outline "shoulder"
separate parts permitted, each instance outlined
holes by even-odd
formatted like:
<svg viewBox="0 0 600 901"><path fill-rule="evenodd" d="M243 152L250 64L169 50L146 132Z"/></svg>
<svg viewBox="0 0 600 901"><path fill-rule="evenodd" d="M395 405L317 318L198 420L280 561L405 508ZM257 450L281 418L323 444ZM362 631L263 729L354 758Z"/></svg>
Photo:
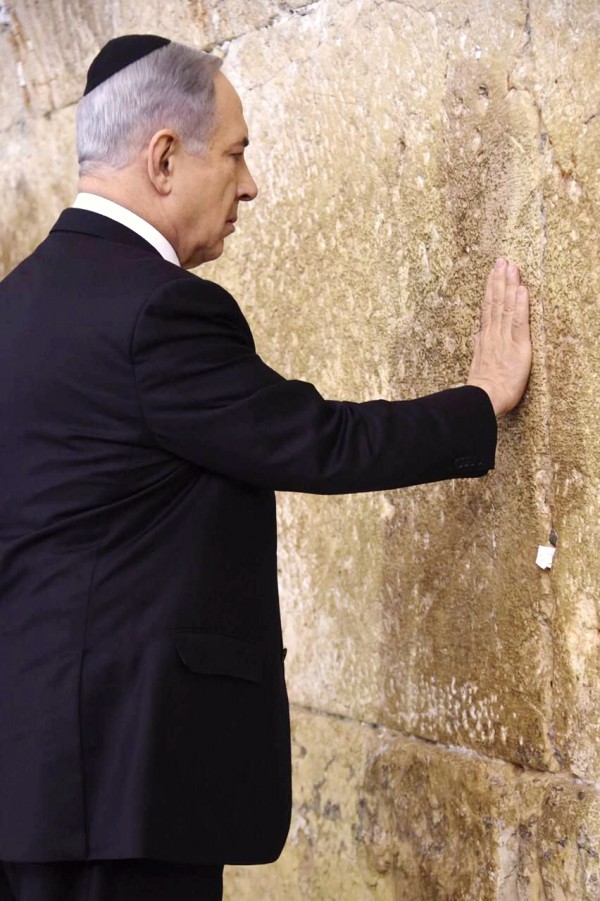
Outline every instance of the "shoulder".
<svg viewBox="0 0 600 901"><path fill-rule="evenodd" d="M199 277L188 271L171 267L171 272L162 271L160 280L156 279L141 305L140 314L159 316L163 318L204 316L231 317L245 321L241 309L231 293L217 283Z"/></svg>
<svg viewBox="0 0 600 901"><path fill-rule="evenodd" d="M158 330L164 335L200 333L234 333L246 343L253 345L253 339L247 322L236 300L226 289L214 282L201 278L190 272L172 267L169 276L155 281L151 291L146 294L139 304L135 329L137 335Z"/></svg>

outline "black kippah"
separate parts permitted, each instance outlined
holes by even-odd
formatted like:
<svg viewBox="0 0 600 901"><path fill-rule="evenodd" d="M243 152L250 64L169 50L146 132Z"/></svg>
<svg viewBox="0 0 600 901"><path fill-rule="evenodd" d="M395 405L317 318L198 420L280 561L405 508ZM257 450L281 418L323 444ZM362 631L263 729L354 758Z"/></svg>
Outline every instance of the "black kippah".
<svg viewBox="0 0 600 901"><path fill-rule="evenodd" d="M157 49L170 43L169 39L154 35L128 35L112 39L102 48L89 67L84 96L113 75Z"/></svg>

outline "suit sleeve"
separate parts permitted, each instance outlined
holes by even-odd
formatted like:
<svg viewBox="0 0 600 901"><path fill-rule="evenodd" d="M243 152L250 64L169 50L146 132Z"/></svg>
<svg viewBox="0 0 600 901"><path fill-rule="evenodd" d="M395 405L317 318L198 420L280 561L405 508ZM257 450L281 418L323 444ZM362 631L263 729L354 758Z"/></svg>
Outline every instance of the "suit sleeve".
<svg viewBox="0 0 600 901"><path fill-rule="evenodd" d="M139 314L132 340L132 357L142 414L156 441L167 451L221 475L275 490L331 494L373 491L453 478L481 476L494 466L496 420L487 393L476 387L455 388L409 401L340 402L324 400L311 383L285 379L263 363L256 353L249 328L234 298L217 285L188 275L162 287L150 297Z"/></svg>

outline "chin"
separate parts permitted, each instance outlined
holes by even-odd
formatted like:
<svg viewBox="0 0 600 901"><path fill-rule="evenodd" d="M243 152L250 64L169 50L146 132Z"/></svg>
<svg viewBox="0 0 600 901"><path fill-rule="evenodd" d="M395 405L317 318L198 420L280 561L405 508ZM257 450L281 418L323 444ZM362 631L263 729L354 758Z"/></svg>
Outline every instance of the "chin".
<svg viewBox="0 0 600 901"><path fill-rule="evenodd" d="M224 242L221 241L216 244L199 250L187 261L181 264L183 268L188 269L196 268L202 264L208 262L215 260L221 256L224 250Z"/></svg>

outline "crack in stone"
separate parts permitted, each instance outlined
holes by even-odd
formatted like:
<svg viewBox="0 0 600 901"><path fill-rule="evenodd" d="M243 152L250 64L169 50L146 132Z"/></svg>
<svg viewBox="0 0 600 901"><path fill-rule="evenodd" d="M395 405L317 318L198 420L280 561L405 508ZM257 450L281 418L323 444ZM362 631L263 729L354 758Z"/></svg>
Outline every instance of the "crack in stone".
<svg viewBox="0 0 600 901"><path fill-rule="evenodd" d="M547 451L546 470L547 474L544 503L548 513L548 534L555 529L556 503L554 484L554 467L553 446L551 430L552 408L552 400L548 376L548 354L547 349L545 297L544 287L545 283L545 271L548 243L548 223L544 192L543 175L548 143L548 135L544 125L542 109L535 98L531 96L538 118L538 139L540 174L540 182L537 195L541 236L540 255L540 328L542 341L540 369L544 374L544 400L545 414L544 418L545 440ZM544 632L550 665L550 683L548 689L550 711L549 716L549 739L555 758L560 765L564 757L551 737L554 733L554 693L555 671L552 623L540 621L540 626ZM549 575L545 573L542 577L542 590L546 589L553 612L556 608L556 600Z"/></svg>
<svg viewBox="0 0 600 901"><path fill-rule="evenodd" d="M370 729L374 732L387 732L410 743L416 743L425 747L438 750L442 753L449 753L470 760L509 767L523 780L542 781L558 786L580 786L600 793L600 782L583 779L568 771L552 771L545 769L535 769L530 766L526 767L511 760L495 757L476 751L472 748L449 744L422 736L405 733L388 725L375 721L359 719L348 715L320 709L312 705L295 702L290 702L290 709L344 723L361 726Z"/></svg>
<svg viewBox="0 0 600 901"><path fill-rule="evenodd" d="M287 7L287 11L293 15L302 16L308 15L310 13L318 6L321 0L313 0L307 3L302 6L294 8Z"/></svg>
<svg viewBox="0 0 600 901"><path fill-rule="evenodd" d="M525 19L524 32L526 40L524 44L522 53L528 50L531 44L532 38L531 13L530 0L526 0L525 5Z"/></svg>
<svg viewBox="0 0 600 901"><path fill-rule="evenodd" d="M434 12L438 8L438 4L434 3L428 6L419 6L406 2L406 0L375 0L375 6L394 5L401 6L412 11L423 15Z"/></svg>
<svg viewBox="0 0 600 901"><path fill-rule="evenodd" d="M552 449L551 420L552 402L548 379L548 359L545 323L544 288L545 267L548 243L548 226L544 192L544 170L548 149L552 144L544 119L542 107L530 87L516 87L514 80L508 73L508 92L517 91L527 94L537 116L538 152L540 179L535 195L539 212L540 232L539 297L541 344L539 370L544 402L545 456L544 465L546 476L544 484L543 506L548 518L547 533L554 531L555 522L554 462ZM554 696L555 671L553 635L551 619L541 614L538 620L544 638L546 649L546 658L549 662L550 679L547 687L548 709L548 742L555 760L559 767L564 766L564 757L553 739L555 734L554 713L555 709ZM531 0L524 0L525 23L523 27L524 41L520 56L533 55L533 29L531 19ZM550 575L546 573L541 575L541 590L545 600L550 600L552 612L557 608Z"/></svg>
<svg viewBox="0 0 600 901"><path fill-rule="evenodd" d="M204 44L201 49L207 52L212 52L219 49L225 57L230 44L247 36L253 33L267 30L286 18L286 14L302 17L311 13L324 1L322 0L312 0L304 5L295 8L290 6L281 7L269 17L261 24L257 25L250 29Z"/></svg>

